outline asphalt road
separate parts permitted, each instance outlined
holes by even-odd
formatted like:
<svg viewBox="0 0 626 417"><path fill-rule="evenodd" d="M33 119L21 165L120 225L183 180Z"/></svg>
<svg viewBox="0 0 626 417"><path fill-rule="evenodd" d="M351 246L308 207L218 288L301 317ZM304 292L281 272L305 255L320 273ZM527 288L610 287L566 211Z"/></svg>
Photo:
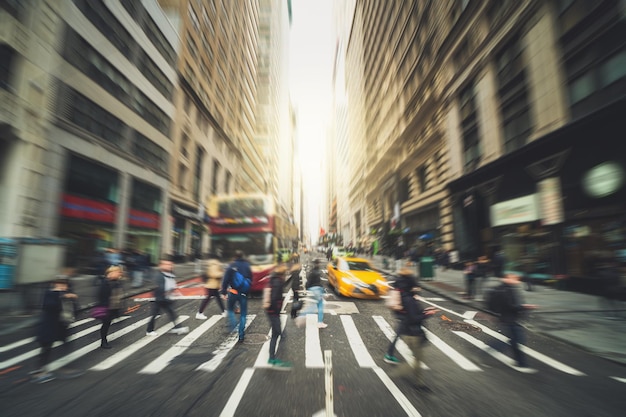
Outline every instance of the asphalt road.
<svg viewBox="0 0 626 417"><path fill-rule="evenodd" d="M512 366L510 349L502 340L497 321L485 314L464 311L460 306L424 292L425 302L438 306L442 310L426 323L430 339L425 355L424 377L430 391L417 391L408 381L388 376L394 366L382 361L397 322L382 301L365 301L328 296L325 317L328 328L318 330L313 320L303 328L298 328L288 314L284 315L285 335L279 342L278 357L293 363L291 371L267 369L267 343L270 326L257 297L249 301L249 318L245 344L236 344L237 334L230 333L214 301L205 310L209 320L203 321L194 318L200 301L194 298L197 283L189 282L186 298L176 301L176 311L192 331L186 335L167 334L167 319L157 319L158 338L148 338L145 333L150 301L131 301L136 310L111 328L109 340L113 349L99 349L99 323L88 319L78 321L72 329L75 339L69 343L69 355L55 347L52 364L59 378L44 384L29 382L28 371L33 369L38 348L28 331L16 335L0 349L0 416L260 416L516 416L622 416L625 404L626 368L545 337L527 332L527 345L531 373L524 372ZM62 373L69 368L85 372L76 378L65 378ZM404 361L404 347L399 343L397 356Z"/></svg>

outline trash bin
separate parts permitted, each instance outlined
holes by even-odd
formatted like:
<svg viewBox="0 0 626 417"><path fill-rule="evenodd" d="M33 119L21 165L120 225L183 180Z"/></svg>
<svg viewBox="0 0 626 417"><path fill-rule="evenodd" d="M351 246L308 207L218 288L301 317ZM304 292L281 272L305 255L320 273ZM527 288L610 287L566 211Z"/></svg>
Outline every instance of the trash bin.
<svg viewBox="0 0 626 417"><path fill-rule="evenodd" d="M0 290L12 289L14 285L15 270L18 258L18 242L12 239L4 238L0 238Z"/></svg>
<svg viewBox="0 0 626 417"><path fill-rule="evenodd" d="M422 257L420 261L419 271L420 273L420 279L434 279L434 258L430 257Z"/></svg>

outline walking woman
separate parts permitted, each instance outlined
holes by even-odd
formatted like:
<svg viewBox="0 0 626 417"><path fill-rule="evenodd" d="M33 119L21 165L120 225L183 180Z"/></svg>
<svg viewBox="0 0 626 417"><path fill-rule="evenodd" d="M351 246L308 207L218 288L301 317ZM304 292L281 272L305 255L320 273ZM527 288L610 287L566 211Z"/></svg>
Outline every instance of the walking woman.
<svg viewBox="0 0 626 417"><path fill-rule="evenodd" d="M112 348L107 341L107 337L110 326L113 319L119 317L121 313L123 293L123 288L121 280L123 275L123 272L120 266L110 266L105 273L105 279L101 280L100 286L98 292L98 298L97 305L108 308L107 315L102 318L102 326L100 330L101 344L101 348L106 349Z"/></svg>
<svg viewBox="0 0 626 417"><path fill-rule="evenodd" d="M206 298L201 302L198 313L196 315L196 319L205 320L208 318L203 313L211 298L215 298L219 306L223 316L225 316L225 310L219 291L224 273L223 265L218 259L209 259L206 276L206 282L205 286L206 290Z"/></svg>
<svg viewBox="0 0 626 417"><path fill-rule="evenodd" d="M37 336L37 340L41 348L38 360L38 369L32 372L34 376L33 382L40 383L44 383L54 379L53 374L46 369L50 358L53 344L56 341L61 341L65 350L68 349L65 342L68 335L68 324L63 321L61 317L63 310L63 299L77 299L77 295L68 291L68 285L69 281L63 277L57 277L50 288L44 294L41 317L38 327Z"/></svg>

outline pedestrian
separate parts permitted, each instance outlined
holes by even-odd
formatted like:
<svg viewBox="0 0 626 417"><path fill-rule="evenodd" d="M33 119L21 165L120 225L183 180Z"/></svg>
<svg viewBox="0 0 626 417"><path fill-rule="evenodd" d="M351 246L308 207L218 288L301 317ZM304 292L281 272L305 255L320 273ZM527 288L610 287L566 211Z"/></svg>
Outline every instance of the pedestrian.
<svg viewBox="0 0 626 417"><path fill-rule="evenodd" d="M284 279L287 269L285 265L280 265L271 272L268 288L264 290L269 292L269 297L264 297L264 307L271 324L271 338L269 346L269 357L268 364L273 368L283 370L287 370L291 368L291 364L276 358L276 346L278 338L281 336L281 326L280 313L282 309L283 301L283 293Z"/></svg>
<svg viewBox="0 0 626 417"><path fill-rule="evenodd" d="M402 324L406 314L406 312L403 308L402 310L393 310L399 320L396 334L389 346L387 352L383 358L384 362L391 364L400 364L399 358L395 357L395 346L399 337ZM408 267L401 268L396 277L396 282L406 280L412 280L411 289L413 293L418 293L420 289L417 284L416 279L412 272ZM396 284L393 291L399 291L401 296L402 291ZM399 285L403 288L402 281ZM405 282L404 287L408 286Z"/></svg>
<svg viewBox="0 0 626 417"><path fill-rule="evenodd" d="M213 257L208 260L207 271L205 275L206 279L205 285L206 295L205 299L201 302L198 313L196 315L196 319L205 320L208 318L203 313L211 298L215 298L220 308L222 314L225 318L226 316L224 305L219 292L224 272L222 263Z"/></svg>
<svg viewBox="0 0 626 417"><path fill-rule="evenodd" d="M519 322L528 310L537 308L537 306L532 304L524 304L519 288L521 284L521 278L520 274L511 272L506 274L502 280L502 284L493 291L501 297L500 301L496 302L499 306L497 309L500 314L500 321L503 326L505 331L510 339L510 342L516 362L518 367L527 367L527 360L519 345L525 344L524 337L524 329Z"/></svg>
<svg viewBox="0 0 626 417"><path fill-rule="evenodd" d="M301 281L300 276L301 270L301 266L298 262L291 267L290 271L290 275L291 287L293 295L293 299L291 313L291 317L295 319L297 317L298 311L302 305L300 298Z"/></svg>
<svg viewBox="0 0 626 417"><path fill-rule="evenodd" d="M412 352L414 359L412 363L407 362L401 365L388 375L398 377L402 377L410 379L418 390L428 391L428 388L423 383L421 379L421 364L423 357L423 350L424 346L427 341L425 333L422 328L422 324L424 320L438 311L432 307L423 308L421 304L414 296L413 291L415 282L410 269L404 268L398 275L398 279L395 284L396 288L400 290L403 310L405 311L403 318L400 322L399 333L402 337Z"/></svg>
<svg viewBox="0 0 626 417"><path fill-rule="evenodd" d="M161 259L159 263L158 269L154 271L152 279L155 285L154 293L155 299L152 308L152 314L151 319L148 324L147 331L147 336L156 336L159 334L154 331L156 318L159 314L161 309L165 310L174 326L171 332L177 334L189 333L189 328L181 326L177 321L177 315L173 309L173 301L171 297L175 293L177 285L173 271L173 262L167 259Z"/></svg>
<svg viewBox="0 0 626 417"><path fill-rule="evenodd" d="M59 275L54 281L49 289L44 293L41 316L39 321L36 339L39 344L41 349L38 359L38 366L36 370L30 373L33 375L33 382L40 383L44 383L55 379L54 375L46 369L51 355L52 347L53 343L57 341L63 342L63 349L67 350L68 346L65 342L69 332L68 327L69 323L63 320L62 315L64 306L63 299L73 300L78 299L77 295L68 291L68 286L69 282L67 278ZM65 307L70 309L73 308L65 303Z"/></svg>
<svg viewBox="0 0 626 417"><path fill-rule="evenodd" d="M105 273L105 278L100 281L97 298L97 302L96 306L106 307L107 313L102 319L102 325L100 329L101 348L106 349L110 349L111 347L107 339L108 332L113 319L119 317L121 313L123 293L123 288L121 280L123 276L123 272L121 266L110 266Z"/></svg>
<svg viewBox="0 0 626 417"><path fill-rule="evenodd" d="M330 247L329 247L326 254L327 255L327 259L329 262L333 260L332 259L333 249Z"/></svg>
<svg viewBox="0 0 626 417"><path fill-rule="evenodd" d="M466 262L463 270L465 283L466 283L466 292L465 297L468 299L473 299L474 295L475 277L476 269L475 262L471 261Z"/></svg>
<svg viewBox="0 0 626 417"><path fill-rule="evenodd" d="M234 288L232 284L233 278L235 271L239 272L247 280L252 281L252 273L249 262L244 259L244 253L240 250L235 250L235 260L228 266L222 282L221 293L223 297L227 300L227 313L229 320L231 331L238 325L235 318L235 306L239 305L240 314L238 334L239 336L238 342L243 344L245 337L245 330L247 311L247 293L243 293Z"/></svg>
<svg viewBox="0 0 626 417"><path fill-rule="evenodd" d="M489 275L490 261L488 257L483 255L484 256L480 256L475 264L475 274L476 290L476 294L480 297L482 297L482 288L484 287Z"/></svg>
<svg viewBox="0 0 626 417"><path fill-rule="evenodd" d="M324 312L324 289L321 282L321 276L320 263L318 259L313 260L313 268L307 277L306 286L305 284L306 289L312 293L316 304L312 304L302 313L301 320L297 323L300 327L304 325L305 315L313 313L317 307L317 314L318 318L317 323L317 328L326 328L327 324L323 322Z"/></svg>

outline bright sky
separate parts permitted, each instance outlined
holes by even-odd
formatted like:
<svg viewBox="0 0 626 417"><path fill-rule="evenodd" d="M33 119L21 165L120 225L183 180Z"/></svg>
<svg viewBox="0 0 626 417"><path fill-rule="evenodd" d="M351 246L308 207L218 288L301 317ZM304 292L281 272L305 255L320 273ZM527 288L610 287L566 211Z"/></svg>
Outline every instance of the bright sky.
<svg viewBox="0 0 626 417"><path fill-rule="evenodd" d="M292 100L297 114L297 137L302 168L306 209L309 217L309 224L303 226L308 228L311 238L316 241L319 230L319 213L321 198L321 187L324 175L321 166L327 132L328 121L331 109L331 87L334 47L332 36L332 0L292 0L293 16L290 45L290 84Z"/></svg>

